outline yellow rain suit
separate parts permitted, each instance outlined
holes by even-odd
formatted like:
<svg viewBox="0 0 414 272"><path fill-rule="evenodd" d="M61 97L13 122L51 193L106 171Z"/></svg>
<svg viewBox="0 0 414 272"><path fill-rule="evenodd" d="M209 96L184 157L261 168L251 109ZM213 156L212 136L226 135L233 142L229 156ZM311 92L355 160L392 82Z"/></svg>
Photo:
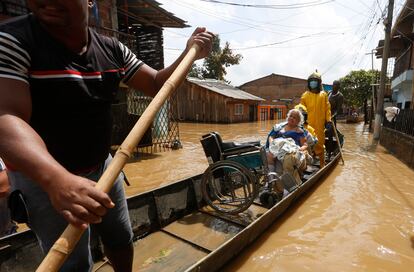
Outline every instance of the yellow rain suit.
<svg viewBox="0 0 414 272"><path fill-rule="evenodd" d="M331 122L331 115L330 106L327 93L325 91L321 91L318 93L314 93L310 91L307 91L302 95L300 103L306 107L308 116L308 124L313 127L315 131L317 136L318 142L315 146L314 150L316 155L320 157L324 155L325 130L325 122Z"/></svg>
<svg viewBox="0 0 414 272"><path fill-rule="evenodd" d="M304 124L304 128L313 136L317 138L316 132L315 131L313 127L308 124Z"/></svg>

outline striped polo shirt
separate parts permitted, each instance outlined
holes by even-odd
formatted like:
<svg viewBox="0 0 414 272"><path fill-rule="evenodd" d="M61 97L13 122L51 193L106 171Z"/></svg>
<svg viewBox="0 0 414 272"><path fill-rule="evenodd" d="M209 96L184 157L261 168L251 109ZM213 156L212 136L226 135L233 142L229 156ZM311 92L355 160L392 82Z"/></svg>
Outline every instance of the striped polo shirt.
<svg viewBox="0 0 414 272"><path fill-rule="evenodd" d="M130 50L116 39L100 35L93 30L89 28L89 42L87 51L81 55L73 53L52 37L39 23L33 14L14 18L0 24L0 77L21 81L27 83L31 92L32 110L30 125L42 138L53 157L69 170L79 170L93 167L106 159L109 149L112 125L111 104L117 93L120 82L127 82L143 64Z"/></svg>

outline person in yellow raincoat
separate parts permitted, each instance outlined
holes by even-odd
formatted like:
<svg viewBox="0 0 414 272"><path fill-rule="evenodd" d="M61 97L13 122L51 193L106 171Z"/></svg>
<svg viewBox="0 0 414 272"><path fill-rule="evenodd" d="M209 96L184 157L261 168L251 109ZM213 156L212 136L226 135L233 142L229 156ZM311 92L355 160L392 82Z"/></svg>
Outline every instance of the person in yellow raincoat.
<svg viewBox="0 0 414 272"><path fill-rule="evenodd" d="M325 134L325 127L331 125L331 113L330 106L328 98L328 94L322 89L322 81L321 76L318 72L313 72L308 78L308 90L302 95L300 103L306 107L308 115L308 122L310 126L314 128L317 136L318 142L315 146L314 151L316 156L318 156L320 161L320 167L322 168L325 164L325 154L324 150Z"/></svg>

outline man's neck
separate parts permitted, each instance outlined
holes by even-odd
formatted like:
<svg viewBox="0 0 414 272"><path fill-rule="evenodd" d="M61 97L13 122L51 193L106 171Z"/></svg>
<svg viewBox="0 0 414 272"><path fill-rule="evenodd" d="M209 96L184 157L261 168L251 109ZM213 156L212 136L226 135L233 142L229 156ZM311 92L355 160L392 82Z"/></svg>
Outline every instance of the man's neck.
<svg viewBox="0 0 414 272"><path fill-rule="evenodd" d="M88 44L89 39L88 30L88 26L72 28L51 28L45 27L46 30L57 40L61 43L69 50L74 53L78 54L82 54L86 52Z"/></svg>

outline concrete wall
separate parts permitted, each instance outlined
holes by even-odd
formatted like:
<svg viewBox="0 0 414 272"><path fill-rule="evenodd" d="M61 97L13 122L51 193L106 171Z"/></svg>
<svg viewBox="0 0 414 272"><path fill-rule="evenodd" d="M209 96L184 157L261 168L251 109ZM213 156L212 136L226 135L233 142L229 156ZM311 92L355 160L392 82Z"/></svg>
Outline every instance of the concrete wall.
<svg viewBox="0 0 414 272"><path fill-rule="evenodd" d="M414 169L414 137L405 134L400 132L386 127L382 127L382 130L380 138L380 144L386 148L389 152L393 154L402 161L410 167Z"/></svg>

